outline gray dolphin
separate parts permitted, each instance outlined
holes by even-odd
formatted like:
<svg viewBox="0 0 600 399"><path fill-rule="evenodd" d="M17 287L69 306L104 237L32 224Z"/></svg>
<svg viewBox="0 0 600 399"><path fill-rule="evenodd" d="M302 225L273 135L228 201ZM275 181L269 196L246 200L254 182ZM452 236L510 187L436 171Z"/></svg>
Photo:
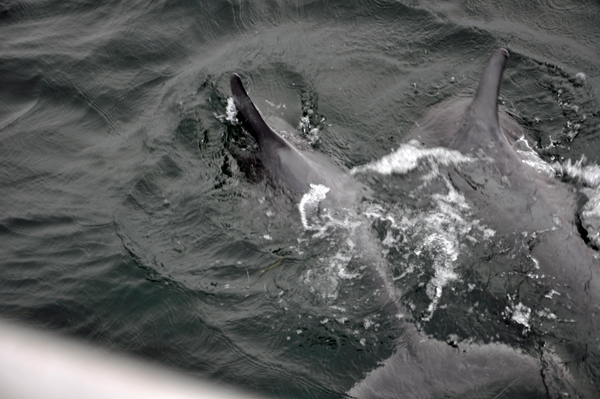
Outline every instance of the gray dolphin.
<svg viewBox="0 0 600 399"><path fill-rule="evenodd" d="M402 336L393 356L386 360L350 390L349 395L359 398L428 398L452 395L466 395L504 397L512 397L516 394L546 395L549 389L545 380L550 374L553 379L562 373L562 369L555 366L552 359L546 359L547 363L544 369L536 359L509 346L501 344L459 344L458 348L439 341L422 336L413 324L399 321ZM267 124L250 99L238 75L234 73L231 78L231 88L235 105L241 117L259 146L261 161L274 177L293 191L300 194L308 192L312 183L329 187L335 203L348 205L356 202L362 189L360 184L351 176L320 154L299 150ZM386 285L380 273L373 272L375 279ZM402 313L406 310L397 301L395 305Z"/></svg>
<svg viewBox="0 0 600 399"><path fill-rule="evenodd" d="M562 317L572 319L596 332L600 331L600 265L599 254L587 245L579 233L576 224L577 199L573 187L533 167L519 150L518 138L524 136L519 126L506 115L498 112L498 98L502 76L508 60L508 52L504 49L499 49L492 54L485 69L473 101L462 100L445 103L442 110L429 113L417 133L417 139L429 146L444 146L483 160L474 164L463 164L448 170L452 181L480 212L483 220L501 235L516 233L529 239L530 254L540 267L536 274L548 276L540 281L547 286L544 295L553 290L562 294L554 299L564 313Z"/></svg>
<svg viewBox="0 0 600 399"><path fill-rule="evenodd" d="M566 335L573 340L555 351L569 356L574 351L600 351L600 263L598 253L588 246L579 233L576 222L577 200L574 187L562 182L528 162L527 154L519 149L525 137L519 125L498 109L498 97L502 78L509 55L505 49L498 49L490 57L473 99L451 100L429 112L414 135L423 145L448 147L479 160L474 163L466 163L446 169L452 182L469 200L485 223L499 233L499 238L512 236L527 243L529 254L536 267L532 272L536 278L529 279L528 284L535 286L540 303L551 310L559 320L569 322L561 339ZM581 379L588 380L596 374L598 365L584 365ZM558 321L551 329L562 328ZM577 376L579 370L569 370Z"/></svg>

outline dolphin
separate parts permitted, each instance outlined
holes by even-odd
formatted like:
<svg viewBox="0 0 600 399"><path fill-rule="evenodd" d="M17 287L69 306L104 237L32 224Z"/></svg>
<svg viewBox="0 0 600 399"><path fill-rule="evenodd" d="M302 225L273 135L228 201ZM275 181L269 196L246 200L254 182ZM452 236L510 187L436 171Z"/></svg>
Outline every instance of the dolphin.
<svg viewBox="0 0 600 399"><path fill-rule="evenodd" d="M453 183L472 203L485 222L502 236L518 234L527 238L531 257L539 268L536 273L548 277L541 280L545 288L540 294L545 295L552 291L565 294L555 298L565 317L573 318L595 331L600 331L600 262L598 252L587 245L577 226L577 199L574 187L557 179L546 171L532 165L528 154L521 150L525 135L517 123L498 110L498 99L502 77L510 54L504 49L498 49L491 55L472 100L453 100L442 105L443 109L430 112L416 132L416 139L426 146L441 146L460 151L481 161L471 164L466 163L449 168L448 173Z"/></svg>
<svg viewBox="0 0 600 399"><path fill-rule="evenodd" d="M348 393L352 397L369 399L382 398L430 398L451 395L464 395L506 397L522 394L526 397L545 397L549 390L547 378L571 378L550 359L545 359L546 366L539 365L538 360L507 345L494 343L482 345L467 343L454 347L446 343L422 336L414 324L400 319L399 325L402 335L392 357L386 360L377 368L369 372L364 379L352 387ZM331 189L328 193L333 199L330 205L348 206L357 205L363 186L348 173L320 154L300 150L270 127L254 105L237 74L233 74L230 81L234 103L241 121L259 145L261 162L275 179L296 193L303 194L309 192L311 185L322 185ZM389 293L389 299L402 314L406 312L402 304L397 302L393 294ZM385 275L378 271L372 273L381 286L386 286Z"/></svg>
<svg viewBox="0 0 600 399"><path fill-rule="evenodd" d="M534 286L538 304L549 308L558 320L570 323L559 340L566 336L570 339L560 351L568 358L575 352L600 351L600 266L599 253L586 244L577 225L577 193L573 186L559 180L545 168L531 162L531 153L537 155L532 149L523 152L523 144L527 142L523 131L516 122L503 112L499 112L498 99L503 74L510 54L504 49L499 49L491 54L473 99L452 99L428 112L411 136L427 147L444 147L455 150L474 158L478 162L449 166L446 171L453 185L464 194L484 222L498 233L497 239L511 237L516 241L524 242L534 266L527 284ZM586 365L584 360L582 367L584 380L594 379L599 370L600 365ZM575 375L582 370L570 370ZM591 388L598 394L599 387Z"/></svg>

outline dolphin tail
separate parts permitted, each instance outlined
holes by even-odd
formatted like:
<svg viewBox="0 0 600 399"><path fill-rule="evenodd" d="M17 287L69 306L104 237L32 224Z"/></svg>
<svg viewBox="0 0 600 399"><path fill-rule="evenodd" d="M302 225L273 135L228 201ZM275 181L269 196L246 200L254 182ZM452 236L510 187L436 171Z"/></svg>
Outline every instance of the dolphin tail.
<svg viewBox="0 0 600 399"><path fill-rule="evenodd" d="M237 109L242 116L245 123L249 125L249 130L261 149L266 145L273 145L283 147L289 146L281 137L268 126L248 95L243 85L240 76L234 73L230 79L231 89L235 105Z"/></svg>

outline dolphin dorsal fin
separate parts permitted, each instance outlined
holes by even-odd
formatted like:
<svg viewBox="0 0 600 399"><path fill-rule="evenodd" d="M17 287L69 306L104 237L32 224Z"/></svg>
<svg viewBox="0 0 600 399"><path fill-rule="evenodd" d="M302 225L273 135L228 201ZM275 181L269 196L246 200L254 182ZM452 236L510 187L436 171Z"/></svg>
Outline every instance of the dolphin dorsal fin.
<svg viewBox="0 0 600 399"><path fill-rule="evenodd" d="M269 127L249 97L243 85L240 76L234 73L230 79L231 89L235 105L237 109L241 114L246 123L250 126L250 132L258 143L259 147L262 148L266 145L281 147L288 147L291 145Z"/></svg>
<svg viewBox="0 0 600 399"><path fill-rule="evenodd" d="M492 131L500 132L497 101L500 89L502 76L508 60L508 54L507 50L500 48L493 53L490 57L481 78L474 98L471 105L469 117L475 120L480 124Z"/></svg>
<svg viewBox="0 0 600 399"><path fill-rule="evenodd" d="M503 73L507 63L508 52L502 48L495 51L490 57L480 80L475 96L465 110L457 131L447 133L452 134L452 138L444 144L449 147L464 152L471 152L478 148L484 147L488 148L489 144L506 141L500 125L497 102Z"/></svg>

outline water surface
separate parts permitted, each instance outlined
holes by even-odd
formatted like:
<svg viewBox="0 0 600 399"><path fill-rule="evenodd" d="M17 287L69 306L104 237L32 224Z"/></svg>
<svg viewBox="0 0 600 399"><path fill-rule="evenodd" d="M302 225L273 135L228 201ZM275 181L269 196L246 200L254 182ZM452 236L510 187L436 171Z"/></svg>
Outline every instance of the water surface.
<svg viewBox="0 0 600 399"><path fill-rule="evenodd" d="M397 321L404 317L433 339L479 343L500 342L536 354L540 346L549 345L585 379L596 381L600 363L600 346L559 343L590 332L564 326L542 312L550 306L527 302L526 277L513 271L531 266L525 252L503 253L511 238L497 236L439 179L422 189L422 177L436 168L424 160L414 173L386 175L364 172L356 177L374 190L373 199L359 205L360 221L372 235L371 248L387 266L408 313L400 315L381 305L360 260L362 254L340 233L317 237L301 225L296 200L241 155L252 152L255 144L225 120L230 73L238 72L263 113L278 116L310 132L314 148L348 170L374 162L397 150L424 112L449 97L473 94L487 56L498 47L507 47L511 54L501 90L501 102L538 146L543 160L550 163L587 159L577 170L600 161L600 5L594 1L487 2L483 1L105 1L4 1L0 6L0 315L181 369L198 376L270 395L292 398L340 398L380 362L391 355L401 334ZM576 179L566 178L575 188L583 185Z"/></svg>

